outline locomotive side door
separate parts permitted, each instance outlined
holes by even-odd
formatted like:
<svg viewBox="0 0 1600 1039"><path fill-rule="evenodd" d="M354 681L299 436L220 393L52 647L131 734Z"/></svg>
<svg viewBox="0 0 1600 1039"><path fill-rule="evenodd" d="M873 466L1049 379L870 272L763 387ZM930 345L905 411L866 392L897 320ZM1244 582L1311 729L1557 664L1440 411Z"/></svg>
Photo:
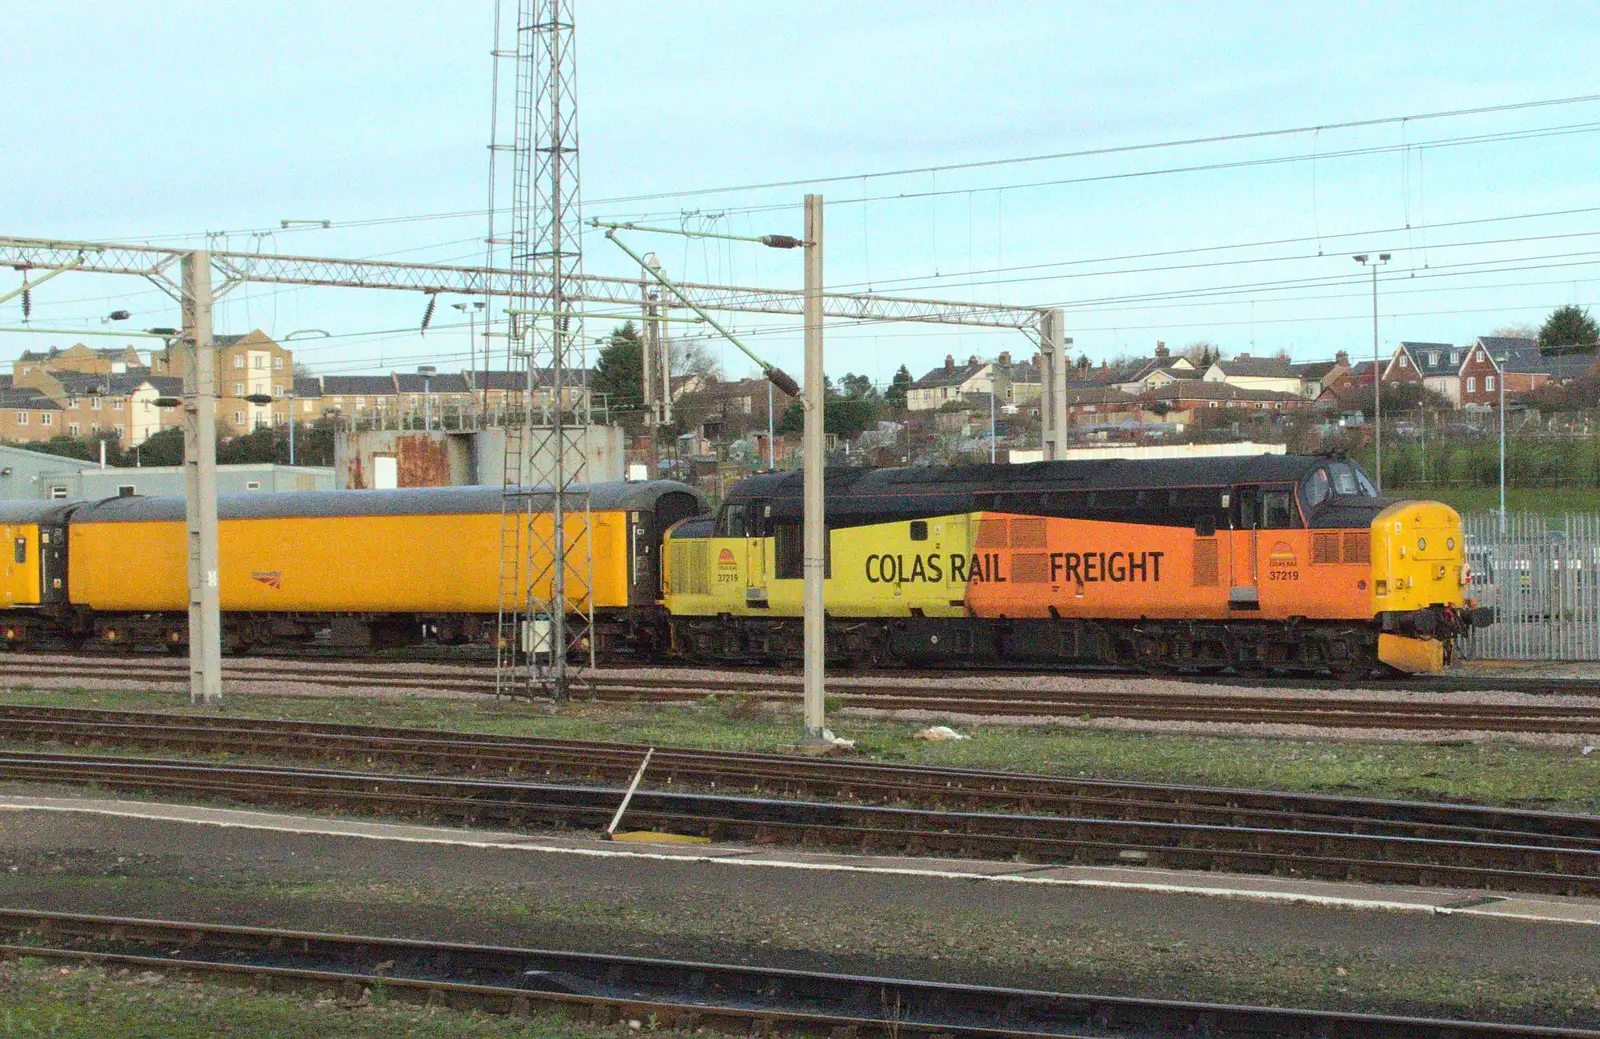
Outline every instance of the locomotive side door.
<svg viewBox="0 0 1600 1039"><path fill-rule="evenodd" d="M1253 616L1261 610L1258 577L1258 560L1260 505L1258 487L1240 484L1232 489L1230 515L1232 528L1230 532L1229 595L1228 608L1231 616Z"/></svg>
<svg viewBox="0 0 1600 1039"><path fill-rule="evenodd" d="M745 552L746 606L756 609L766 609L769 605L767 564L766 558L771 536L770 505L757 502L746 506Z"/></svg>

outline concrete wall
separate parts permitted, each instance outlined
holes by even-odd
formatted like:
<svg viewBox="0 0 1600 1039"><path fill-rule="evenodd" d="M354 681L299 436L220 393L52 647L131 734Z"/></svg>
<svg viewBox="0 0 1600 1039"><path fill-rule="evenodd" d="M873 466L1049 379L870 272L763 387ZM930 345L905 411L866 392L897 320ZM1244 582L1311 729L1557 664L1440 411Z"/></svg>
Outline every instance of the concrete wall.
<svg viewBox="0 0 1600 1039"><path fill-rule="evenodd" d="M339 489L372 489L392 486L405 487L484 485L498 486L502 483L506 436L502 427L473 431L365 430L340 432L335 443L335 468ZM576 443L569 445L569 466L575 469L586 460L588 482L618 481L625 476L626 440L622 427L594 425L587 428L587 452Z"/></svg>

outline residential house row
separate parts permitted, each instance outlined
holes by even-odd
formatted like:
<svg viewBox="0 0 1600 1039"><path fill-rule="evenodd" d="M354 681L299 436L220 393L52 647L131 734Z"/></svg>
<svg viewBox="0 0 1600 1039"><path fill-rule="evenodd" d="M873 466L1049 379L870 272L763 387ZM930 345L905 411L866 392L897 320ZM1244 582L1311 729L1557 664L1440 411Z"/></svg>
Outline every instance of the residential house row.
<svg viewBox="0 0 1600 1039"><path fill-rule="evenodd" d="M293 352L258 330L245 335L217 335L217 420L220 435L231 436L294 422L304 425L333 415L353 421L397 421L429 413L456 426L463 415L482 409L501 415L514 402L530 401L534 408L551 407L556 397L548 371L533 379L530 395L528 373L478 370L430 375L394 372L378 375L295 376ZM68 348L25 353L13 363L11 375L0 375L0 442L45 441L57 436L86 438L114 434L127 446L139 445L156 432L182 423L181 409L157 407L156 400L181 396L189 362L187 352L162 348L146 359L134 348L94 349L79 344ZM584 401L586 378L559 394L569 409ZM265 404L250 397L270 398Z"/></svg>

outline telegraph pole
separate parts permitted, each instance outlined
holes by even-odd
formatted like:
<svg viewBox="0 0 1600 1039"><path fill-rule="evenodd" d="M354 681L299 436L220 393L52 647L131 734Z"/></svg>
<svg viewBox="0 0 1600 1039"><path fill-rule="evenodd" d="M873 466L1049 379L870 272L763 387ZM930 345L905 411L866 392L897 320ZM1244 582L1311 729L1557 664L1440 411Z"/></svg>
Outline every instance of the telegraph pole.
<svg viewBox="0 0 1600 1039"><path fill-rule="evenodd" d="M804 205L804 388L806 400L803 434L803 639L804 643L803 698L805 741L813 743L824 741L825 604L826 548L824 473L825 460L824 441L825 378L823 343L823 196L807 194Z"/></svg>
<svg viewBox="0 0 1600 1039"><path fill-rule="evenodd" d="M182 254L182 349L188 353L184 387L186 515L188 555L190 688L191 704L213 705L221 702L220 604L215 435L216 383L210 252L201 250Z"/></svg>

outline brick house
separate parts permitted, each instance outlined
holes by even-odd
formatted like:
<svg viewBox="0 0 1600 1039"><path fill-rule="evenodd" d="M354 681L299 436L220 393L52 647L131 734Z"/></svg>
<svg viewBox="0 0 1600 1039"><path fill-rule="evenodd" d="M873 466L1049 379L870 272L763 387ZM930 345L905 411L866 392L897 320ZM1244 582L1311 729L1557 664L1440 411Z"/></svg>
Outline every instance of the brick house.
<svg viewBox="0 0 1600 1039"><path fill-rule="evenodd" d="M239 434L287 422L290 410L287 395L293 384L293 354L259 329L242 335L215 335L214 340L217 351L217 418L220 434ZM187 352L182 348L169 347L151 356L151 374L182 379L188 372ZM253 395L268 395L274 399L269 405L255 404L243 399Z"/></svg>
<svg viewBox="0 0 1600 1039"><path fill-rule="evenodd" d="M959 401L969 394L988 394L994 386L995 372L993 363L982 361L974 354L967 363L958 366L953 356L947 354L943 365L930 371L911 385L907 390L906 405L908 411L935 410L951 401Z"/></svg>

